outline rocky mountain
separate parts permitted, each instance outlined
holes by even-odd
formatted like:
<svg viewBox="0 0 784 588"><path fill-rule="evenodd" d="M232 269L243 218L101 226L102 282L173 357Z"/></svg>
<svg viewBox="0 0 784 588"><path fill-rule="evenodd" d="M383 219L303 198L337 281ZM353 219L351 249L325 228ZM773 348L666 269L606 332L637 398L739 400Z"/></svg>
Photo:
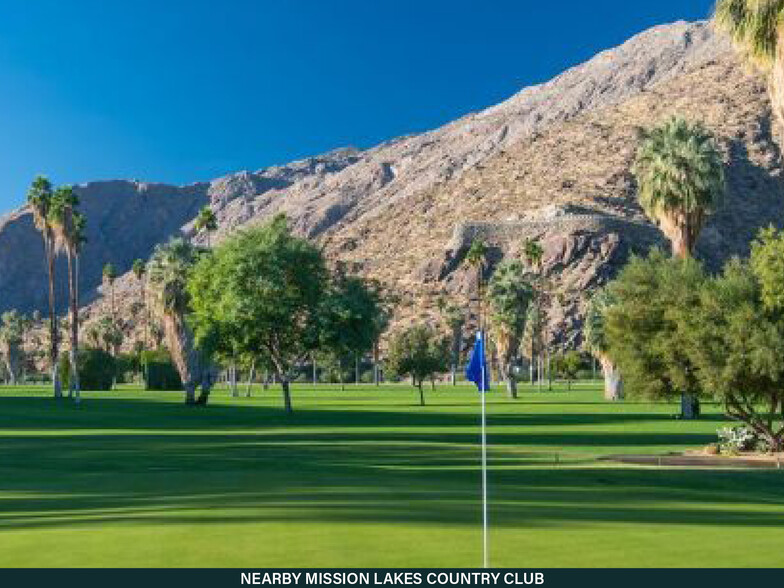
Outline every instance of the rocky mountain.
<svg viewBox="0 0 784 588"><path fill-rule="evenodd" d="M701 120L718 135L728 162L729 192L725 206L709 223L699 245L699 254L714 268L730 255L745 253L758 227L783 222L780 154L772 130L770 107L762 81L738 63L727 43L705 23L678 23L651 29L544 84L523 90L503 103L426 133L400 138L364 151L345 149L279 167L229 175L212 182L181 187L131 182L99 182L77 187L91 224L84 259L83 288L94 298L102 265L109 260L125 271L136 257L146 257L154 245L179 231L194 238L192 222L198 208L209 201L219 220L217 240L245 225L285 211L297 231L324 244L327 255L403 294L397 321L434 318L433 294L468 297L473 282L459 262L470 237L480 232L491 244L494 261L517 254L521 239L532 236L544 241L547 278L553 282L552 333L564 343L574 337L587 291L607 281L630 254L664 242L659 232L644 216L636 202L636 190L629 169L640 129L677 112ZM0 221L0 307L43 308L45 300L40 240L34 232L29 215L23 208ZM126 277L117 285L133 298L134 281Z"/></svg>

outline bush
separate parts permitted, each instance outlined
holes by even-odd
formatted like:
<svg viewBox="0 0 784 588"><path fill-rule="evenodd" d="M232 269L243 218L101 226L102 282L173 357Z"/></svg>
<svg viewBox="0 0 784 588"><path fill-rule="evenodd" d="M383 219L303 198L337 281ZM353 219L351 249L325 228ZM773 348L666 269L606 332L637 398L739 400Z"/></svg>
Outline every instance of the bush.
<svg viewBox="0 0 784 588"><path fill-rule="evenodd" d="M78 362L80 386L81 390L100 391L107 391L112 389L115 377L116 365L114 357L102 349L84 349L79 352ZM70 362L67 354L63 354L60 359L60 371L63 388L67 390L70 386Z"/></svg>
<svg viewBox="0 0 784 588"><path fill-rule="evenodd" d="M119 383L133 382L140 369L140 356L135 353L121 353L116 358L116 381Z"/></svg>
<svg viewBox="0 0 784 588"><path fill-rule="evenodd" d="M719 445L722 452L732 454L744 451L751 451L757 448L761 445L760 440L755 432L747 426L740 425L733 427L725 427L718 430Z"/></svg>
<svg viewBox="0 0 784 588"><path fill-rule="evenodd" d="M169 353L165 350L143 351L141 355L146 390L169 391L178 391L182 389L183 385L178 372L172 361Z"/></svg>

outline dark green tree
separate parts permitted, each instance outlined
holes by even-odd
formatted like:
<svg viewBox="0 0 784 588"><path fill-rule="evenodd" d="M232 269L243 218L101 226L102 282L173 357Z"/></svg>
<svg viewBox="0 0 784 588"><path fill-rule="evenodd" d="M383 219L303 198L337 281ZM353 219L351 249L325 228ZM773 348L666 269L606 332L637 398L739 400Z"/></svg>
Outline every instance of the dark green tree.
<svg viewBox="0 0 784 588"><path fill-rule="evenodd" d="M414 385L418 388L421 406L425 406L425 399L423 389L423 383L428 379L433 379L438 375L446 372L449 368L449 340L428 326L421 325L412 327L400 332L393 336L390 342L387 359L387 365L392 374L402 377L409 376L413 379Z"/></svg>
<svg viewBox="0 0 784 588"><path fill-rule="evenodd" d="M292 412L290 381L292 368L303 360L318 346L319 314L326 296L329 276L321 253L314 245L291 234L285 216L279 215L266 224L237 233L214 249L214 254L201 258L190 278L187 290L192 300L193 311L192 320L198 344L207 351L262 355L269 360L282 386L284 405L287 412Z"/></svg>
<svg viewBox="0 0 784 588"><path fill-rule="evenodd" d="M616 302L606 311L605 328L609 354L624 375L625 389L631 393L652 398L666 399L681 396L682 417L688 419L696 418L699 413L698 396L701 390L695 368L684 350L685 333L679 315L684 310L697 306L701 288L707 278L700 264L692 259L669 258L657 250L645 258L634 257L608 287Z"/></svg>
<svg viewBox="0 0 784 588"><path fill-rule="evenodd" d="M381 334L380 329L384 328L384 322L379 319L383 313L378 292L368 287L364 281L357 277L347 276L342 272L336 272L326 291L319 313L319 351L337 365L341 381L343 385L343 362L348 358L352 358L357 362L366 354L372 351L375 344Z"/></svg>
<svg viewBox="0 0 784 588"><path fill-rule="evenodd" d="M763 286L767 269L760 257L771 259L768 255L781 247L784 240L778 238L774 248L766 249L771 242L755 246L756 268L736 260L729 263L722 275L706 282L701 289L698 306L683 308L677 315L682 323L684 347L680 350L690 358L702 390L723 404L728 415L753 429L758 438L764 440L770 451L781 451L784 447L784 361L784 314L781 307L767 304Z"/></svg>

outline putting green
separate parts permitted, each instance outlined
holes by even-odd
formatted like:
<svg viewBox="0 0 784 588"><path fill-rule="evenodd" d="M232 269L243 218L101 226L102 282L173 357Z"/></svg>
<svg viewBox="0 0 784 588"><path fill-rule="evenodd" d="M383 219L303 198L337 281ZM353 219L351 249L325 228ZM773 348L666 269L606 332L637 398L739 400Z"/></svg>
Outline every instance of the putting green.
<svg viewBox="0 0 784 588"><path fill-rule="evenodd" d="M479 491L478 396L467 387L439 387L423 409L413 389L403 386L318 387L299 385L293 389L295 415L282 414L279 391L254 389L254 398L233 399L219 390L206 409L185 407L179 393L144 393L130 388L111 393L86 393L81 406L51 400L42 388L0 388L0 566L313 566L478 566L481 562ZM520 400L506 400L499 391L489 396L491 564L504 567L591 566L783 566L784 558L784 472L639 467L595 461L598 456L622 453L647 454L697 447L712 441L723 420L717 407L707 406L700 422L675 421L676 405L602 402L597 385L583 383L570 392L538 393L526 388Z"/></svg>

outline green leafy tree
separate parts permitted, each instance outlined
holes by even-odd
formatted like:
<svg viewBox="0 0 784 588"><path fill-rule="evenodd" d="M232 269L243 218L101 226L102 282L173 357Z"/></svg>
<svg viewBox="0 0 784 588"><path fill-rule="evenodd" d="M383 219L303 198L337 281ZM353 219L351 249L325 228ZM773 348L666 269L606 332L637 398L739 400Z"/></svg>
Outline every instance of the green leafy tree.
<svg viewBox="0 0 784 588"><path fill-rule="evenodd" d="M171 240L167 244L157 246L147 265L151 298L155 311L163 326L163 333L172 361L177 369L185 391L186 404L206 405L215 377L214 368L210 360L196 345L193 331L189 323L189 316L192 312L191 297L188 285L192 273L200 257L200 250L186 240L178 237ZM198 400L195 395L196 390L200 385L201 389Z"/></svg>
<svg viewBox="0 0 784 588"><path fill-rule="evenodd" d="M525 268L520 261L512 260L503 263L497 268L489 282L487 293L489 312L489 319L494 335L494 341L499 355L502 378L506 381L507 391L510 398L517 398L517 387L514 369L515 360L518 356L529 308L533 300L533 288L527 280Z"/></svg>
<svg viewBox="0 0 784 588"><path fill-rule="evenodd" d="M576 380L582 365L582 359L579 353L573 349L565 353L557 355L554 359L554 370L566 380L568 389L571 390L571 384Z"/></svg>
<svg viewBox="0 0 784 588"><path fill-rule="evenodd" d="M86 223L86 217L78 210L79 200L70 186L63 186L56 189L53 194L49 213L50 221L55 240L56 248L64 251L67 259L67 265L70 315L69 326L70 337L69 356L70 369L69 374L69 397L73 397L76 403L80 402L79 356L79 263L81 251L86 239L85 233Z"/></svg>
<svg viewBox="0 0 784 588"><path fill-rule="evenodd" d="M771 451L781 451L784 447L784 361L784 313L781 306L768 304L763 285L769 271L777 271L778 259L772 268L765 264L784 241L779 236L775 242L768 240L755 246L756 260L754 266L736 260L728 264L722 275L708 281L701 287L699 302L696 306L684 308L676 315L682 322L685 343L681 352L689 356L702 389L724 405L729 416L749 426Z"/></svg>
<svg viewBox="0 0 784 588"><path fill-rule="evenodd" d="M719 0L716 4L714 20L717 28L726 32L744 57L768 76L770 93L775 112L780 122L784 122L784 53L782 53L782 19L784 19L784 0Z"/></svg>
<svg viewBox="0 0 784 588"><path fill-rule="evenodd" d="M345 276L342 272L338 272L327 289L319 313L319 350L338 365L341 384L343 384L343 362L345 358L352 357L357 360L372 350L381 333L379 329L383 327L383 322L378 319L383 312L378 293L368 287L361 278Z"/></svg>
<svg viewBox="0 0 784 588"><path fill-rule="evenodd" d="M208 206L204 206L200 211L195 222L195 228L198 233L204 233L206 236L206 243L208 249L211 245L211 235L218 227L217 218L213 210Z"/></svg>
<svg viewBox="0 0 784 588"><path fill-rule="evenodd" d="M59 333L55 294L55 239L50 220L50 211L53 194L53 188L49 180L43 176L36 176L27 194L27 202L32 212L35 226L41 234L44 245L44 254L47 270L49 314L49 361L54 397L59 399L62 395L61 383L59 375Z"/></svg>
<svg viewBox="0 0 784 588"><path fill-rule="evenodd" d="M601 365L604 378L604 396L606 400L618 401L623 399L623 381L619 369L609 354L608 345L605 328L606 314L609 308L611 308L615 301L609 289L602 289L594 294L588 305L583 328L583 339L585 348L598 360Z"/></svg>
<svg viewBox="0 0 784 588"><path fill-rule="evenodd" d="M692 255L700 232L708 215L714 211L722 201L725 191L724 163L713 136L699 123L692 123L680 117L673 117L665 123L644 132L642 141L638 149L633 169L639 188L639 201L648 216L657 222L672 244L673 255L682 259Z"/></svg>
<svg viewBox="0 0 784 588"><path fill-rule="evenodd" d="M307 241L293 236L284 216L280 215L264 225L236 233L199 262L189 282L187 291L193 302L193 323L198 342L204 349L263 355L271 363L282 386L284 404L287 412L292 411L289 381L293 367L306 358L318 345L319 315L327 292L328 275L321 252Z"/></svg>
<svg viewBox="0 0 784 588"><path fill-rule="evenodd" d="M0 356L6 369L11 384L16 385L19 381L20 370L24 357L23 343L28 324L25 316L15 310L4 312L0 318Z"/></svg>
<svg viewBox="0 0 784 588"><path fill-rule="evenodd" d="M418 389L420 398L420 403L423 407L425 403L423 384L427 379L433 379L438 375L446 372L449 368L449 340L430 327L421 325L409 328L396 334L390 341L387 358L387 365L392 374L402 377L410 376Z"/></svg>
<svg viewBox="0 0 784 588"><path fill-rule="evenodd" d="M625 389L630 393L657 399L669 399L681 396L682 417L688 419L695 418L699 413L698 395L702 392L694 366L684 350L686 336L680 314L697 305L701 289L706 277L701 265L692 259L669 258L657 249L646 258L633 258L608 287L616 302L605 312L605 331L609 355L614 360L624 377Z"/></svg>

